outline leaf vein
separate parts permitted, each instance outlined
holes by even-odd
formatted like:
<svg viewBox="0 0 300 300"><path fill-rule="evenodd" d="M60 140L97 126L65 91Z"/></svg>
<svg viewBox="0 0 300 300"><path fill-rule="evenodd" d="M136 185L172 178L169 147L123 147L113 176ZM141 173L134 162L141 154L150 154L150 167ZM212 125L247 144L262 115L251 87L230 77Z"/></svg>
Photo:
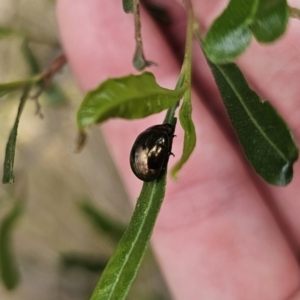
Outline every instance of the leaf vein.
<svg viewBox="0 0 300 300"><path fill-rule="evenodd" d="M220 72L224 77L228 84L236 95L238 97L237 98L247 114L252 121L255 126L261 134L276 151L286 162L289 162L289 160L284 154L276 145L264 132L261 128L259 124L251 112L248 108L243 101L242 97L230 79L230 78L227 77L226 72L221 69L217 64L216 66Z"/></svg>

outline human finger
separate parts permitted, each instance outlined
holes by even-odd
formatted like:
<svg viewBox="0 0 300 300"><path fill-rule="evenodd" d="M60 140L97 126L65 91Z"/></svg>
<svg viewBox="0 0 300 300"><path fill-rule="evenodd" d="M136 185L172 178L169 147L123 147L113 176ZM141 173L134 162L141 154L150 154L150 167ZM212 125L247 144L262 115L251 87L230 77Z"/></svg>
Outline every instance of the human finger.
<svg viewBox="0 0 300 300"><path fill-rule="evenodd" d="M173 292L178 299L208 298L237 299L246 292L248 299L284 299L298 288L299 280L299 270L291 251L275 222L247 175L239 158L199 99L195 96L195 110L194 114L198 140L201 141L190 160L180 174L180 179L177 183L168 182L167 194L154 235L155 248ZM80 1L60 0L58 6L58 15L63 43L74 72L84 90L89 89L108 76L113 77L125 75L132 70L129 65L133 52L132 41L132 20L121 11L119 2ZM133 141L142 128L148 127L150 118L145 120L130 122L119 120L109 121L104 127L107 138L128 190L132 196L137 196L138 190L136 180L131 174L128 162L129 152ZM170 50L150 18L144 13L143 18L143 35L147 55L151 52L151 59L159 63L160 67L153 70L161 85L169 87L174 84L179 68ZM161 122L161 118L154 116L150 121ZM175 143L174 150L179 153L181 146ZM223 163L216 164L216 155ZM249 288L257 283L257 289Z"/></svg>

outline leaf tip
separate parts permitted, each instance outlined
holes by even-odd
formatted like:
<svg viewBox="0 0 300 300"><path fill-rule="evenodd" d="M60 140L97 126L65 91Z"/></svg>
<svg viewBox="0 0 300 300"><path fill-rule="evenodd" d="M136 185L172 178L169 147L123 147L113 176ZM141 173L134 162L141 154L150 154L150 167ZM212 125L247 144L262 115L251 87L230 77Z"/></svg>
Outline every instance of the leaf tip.
<svg viewBox="0 0 300 300"><path fill-rule="evenodd" d="M7 171L5 165L4 167L4 172L2 180L3 185L4 184L13 184L15 180L15 177L12 171L13 170Z"/></svg>
<svg viewBox="0 0 300 300"><path fill-rule="evenodd" d="M178 170L177 163L171 170L170 174L172 179L175 181L179 180L178 179Z"/></svg>
<svg viewBox="0 0 300 300"><path fill-rule="evenodd" d="M282 167L280 175L278 179L275 184L279 186L285 186L289 184L292 180L293 176L293 162L288 162Z"/></svg>
<svg viewBox="0 0 300 300"><path fill-rule="evenodd" d="M74 153L79 153L83 149L86 144L87 138L87 134L83 130L78 132L76 138L75 137L75 142Z"/></svg>
<svg viewBox="0 0 300 300"><path fill-rule="evenodd" d="M123 3L123 8L124 12L130 14L128 13L133 13L134 11L134 9L133 0L123 0L122 3L123 1L122 5Z"/></svg>

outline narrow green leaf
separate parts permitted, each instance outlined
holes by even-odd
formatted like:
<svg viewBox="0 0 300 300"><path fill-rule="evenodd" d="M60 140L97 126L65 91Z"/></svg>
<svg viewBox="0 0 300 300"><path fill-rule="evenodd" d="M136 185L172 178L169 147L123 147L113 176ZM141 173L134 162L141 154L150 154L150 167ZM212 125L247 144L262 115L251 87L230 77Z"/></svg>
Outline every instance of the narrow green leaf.
<svg viewBox="0 0 300 300"><path fill-rule="evenodd" d="M253 9L253 5L259 0L245 0L241 6L241 0L231 0L228 6L224 11L214 22L207 33L203 43L204 50L208 58L213 62L218 63L222 63L230 61L238 55L241 54L250 42L251 38L251 32L248 25L248 19Z"/></svg>
<svg viewBox="0 0 300 300"><path fill-rule="evenodd" d="M269 102L263 100L253 91L249 87L243 75L239 69L235 64L217 65L210 63L211 68L228 114L247 158L254 168L256 172L270 184L281 186L287 185L292 179L293 175L293 163L298 159L298 149L294 141L292 133L285 122L280 116Z"/></svg>
<svg viewBox="0 0 300 300"><path fill-rule="evenodd" d="M18 90L22 89L25 85L30 83L31 80L30 79L28 80L20 81L7 83L1 84L0 85L0 98L7 94L7 93Z"/></svg>
<svg viewBox="0 0 300 300"><path fill-rule="evenodd" d="M137 202L133 216L128 227L118 245L115 252L108 263L92 296L91 300L103 300L116 299L121 300L125 298L132 283L135 278L147 246L158 214L165 194L166 176L166 172L156 181L144 183L142 190Z"/></svg>
<svg viewBox="0 0 300 300"><path fill-rule="evenodd" d="M41 72L42 71L39 63L36 57L30 48L28 39L25 39L22 44L21 49L21 50L28 65L30 70L30 74L35 75Z"/></svg>
<svg viewBox="0 0 300 300"><path fill-rule="evenodd" d="M184 137L183 152L180 160L176 163L171 172L172 177L176 179L178 172L189 158L195 147L196 143L196 136L194 124L192 118L191 90L192 81L191 78L192 49L193 34L194 22L194 15L191 10L188 13L188 21L186 39L186 44L185 57L183 66L184 70L184 77L185 83L189 86L185 92L182 105L179 112L179 119L182 127L184 131ZM182 79L183 78L179 78L178 83L179 85Z"/></svg>
<svg viewBox="0 0 300 300"><path fill-rule="evenodd" d="M177 178L177 174L178 172L189 158L193 151L195 147L196 143L196 134L194 124L192 118L192 113L191 94L190 90L187 90L184 96L183 104L182 105L179 112L179 119L182 127L184 131L184 138L183 151L182 155L180 159L174 166L171 171L171 175L175 180Z"/></svg>
<svg viewBox="0 0 300 300"><path fill-rule="evenodd" d="M61 254L61 258L60 259L62 266L66 269L74 268L77 267L82 268L88 271L92 272L96 272L98 273L103 271L107 263L108 259L104 259L85 254L69 253L63 253L65 254Z"/></svg>
<svg viewBox="0 0 300 300"><path fill-rule="evenodd" d="M282 35L286 29L289 17L289 9L286 0L260 0L256 14L253 22L250 27L255 37L259 42L263 43L267 43L272 42Z"/></svg>
<svg viewBox="0 0 300 300"><path fill-rule="evenodd" d="M107 235L112 238L117 242L118 242L124 233L125 229L125 227L118 222L110 218L90 203L86 201L79 203L79 207L82 212L87 218L95 227L97 229L102 233L104 232Z"/></svg>
<svg viewBox="0 0 300 300"><path fill-rule="evenodd" d="M134 0L122 0L123 5L123 9L125 13L133 13L134 11Z"/></svg>
<svg viewBox="0 0 300 300"><path fill-rule="evenodd" d="M273 41L282 35L286 28L288 17L288 8L286 0L242 0L231 0L228 6L220 16L216 19L205 37L203 45L206 55L213 63L225 63L229 62L244 51L250 42L253 33L259 42L269 42Z"/></svg>
<svg viewBox="0 0 300 300"><path fill-rule="evenodd" d="M22 36L19 32L14 29L7 27L0 27L0 40L2 39L14 37L20 37Z"/></svg>
<svg viewBox="0 0 300 300"><path fill-rule="evenodd" d="M130 75L125 77L110 79L104 82L97 88L87 94L81 105L77 114L77 122L79 130L80 131L93 124L102 122L110 118L118 117L128 119L133 119L142 118L162 111L173 105L182 98L185 88L181 88L180 90L169 90L161 87L156 83L154 75L149 72L145 72L140 75Z"/></svg>
<svg viewBox="0 0 300 300"><path fill-rule="evenodd" d="M20 101L17 114L14 125L10 133L6 148L4 163L4 169L2 182L5 184L8 183L13 183L14 181L14 174L13 170L15 153L16 141L18 128L20 117L22 112L29 93L31 87L32 86L29 85L25 86L25 87L22 95Z"/></svg>
<svg viewBox="0 0 300 300"><path fill-rule="evenodd" d="M3 283L6 288L10 290L15 288L19 282L20 278L19 272L16 264L12 248L11 240L13 229L17 220L19 219L23 210L23 205L21 201L17 201L14 206L12 210L5 216L0 225L0 270Z"/></svg>

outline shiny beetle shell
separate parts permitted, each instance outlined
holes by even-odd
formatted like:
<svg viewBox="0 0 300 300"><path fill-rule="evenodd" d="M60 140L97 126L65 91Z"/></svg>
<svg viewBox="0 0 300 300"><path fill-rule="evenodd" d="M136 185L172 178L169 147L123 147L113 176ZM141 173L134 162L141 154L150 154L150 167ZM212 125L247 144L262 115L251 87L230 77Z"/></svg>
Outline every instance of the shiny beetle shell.
<svg viewBox="0 0 300 300"><path fill-rule="evenodd" d="M131 168L134 174L141 180L146 182L153 181L157 179L162 170L165 169L167 163L171 152L172 143L173 139L174 127L169 124L163 124L159 125L156 125L149 128L142 132L137 138L133 145L130 155L130 162Z"/></svg>

